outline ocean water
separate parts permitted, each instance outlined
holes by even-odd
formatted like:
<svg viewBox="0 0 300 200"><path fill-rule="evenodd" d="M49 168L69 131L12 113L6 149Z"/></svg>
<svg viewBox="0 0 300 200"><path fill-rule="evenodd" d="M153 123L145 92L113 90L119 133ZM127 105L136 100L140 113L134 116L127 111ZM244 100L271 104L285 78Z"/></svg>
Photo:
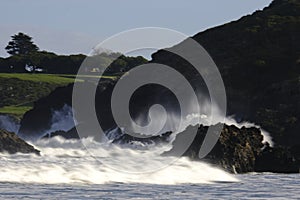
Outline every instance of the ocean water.
<svg viewBox="0 0 300 200"><path fill-rule="evenodd" d="M269 174L271 173L234 175L203 162L195 162L185 158L161 157L160 153L170 147L144 146L140 143L129 146L117 146L110 143L100 144L88 138L81 141L77 140L67 140L57 137L51 139L37 141L32 144L42 152L42 156L18 154L11 155L3 153L0 156L0 199L7 199L295 199L300 198L300 174Z"/></svg>
<svg viewBox="0 0 300 200"><path fill-rule="evenodd" d="M168 185L154 184L132 183L120 183L98 184L50 184L10 183L4 182L0 183L0 198L3 199L123 199L197 199L299 199L300 197L299 174L246 174L244 175L236 175L234 176L240 180L237 182L219 182L208 184L178 184Z"/></svg>

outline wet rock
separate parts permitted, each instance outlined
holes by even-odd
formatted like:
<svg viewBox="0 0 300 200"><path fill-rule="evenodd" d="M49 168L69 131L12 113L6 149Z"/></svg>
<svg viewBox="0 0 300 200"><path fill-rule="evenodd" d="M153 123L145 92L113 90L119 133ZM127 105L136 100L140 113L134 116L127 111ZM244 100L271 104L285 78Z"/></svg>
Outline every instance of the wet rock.
<svg viewBox="0 0 300 200"><path fill-rule="evenodd" d="M146 136L139 137L137 136L133 136L129 134L125 133L121 130L121 129L117 128L113 130L115 131L110 131L106 132L106 137L107 139L112 141L112 143L121 145L124 144L131 144L135 142L139 142L143 144L152 144L165 143L169 142L170 136L173 132L169 132L159 135L146 137ZM59 136L64 138L65 139L79 139L81 138L78 133L76 127L75 127L67 131L61 131L63 130L53 132L53 133L46 134L42 139L45 139L54 137ZM84 137L86 136L81 136Z"/></svg>
<svg viewBox="0 0 300 200"><path fill-rule="evenodd" d="M297 162L296 152L299 152L298 148L294 147L294 153L282 147L270 147L267 143L263 145L263 136L259 128L244 128L246 127L239 128L233 125L230 126L225 124L218 124L211 126L223 126L219 139L211 151L201 160L218 166L232 173L261 172L288 173L298 173L300 165L298 160ZM183 155L195 160L200 160L199 156L199 152L209 127L201 125L199 127L191 126L181 133L179 133L173 143L173 147L177 143L181 144L182 136L193 130L197 129L197 133L191 145L187 149ZM167 152L163 155L173 155L174 148Z"/></svg>
<svg viewBox="0 0 300 200"><path fill-rule="evenodd" d="M167 132L165 133L160 135L150 136L148 137L144 135L142 137L134 136L133 136L129 134L123 133L118 137L114 139L113 139L112 143L119 144L131 144L135 142L139 142L146 145L153 144L165 143L169 142L170 136L173 133L171 132Z"/></svg>
<svg viewBox="0 0 300 200"><path fill-rule="evenodd" d="M25 154L29 153L33 153L39 155L40 153L40 151L36 149L31 145L27 143L16 135L15 133L9 132L4 130L0 130L0 152L7 152L11 154L20 153L25 153Z"/></svg>
<svg viewBox="0 0 300 200"><path fill-rule="evenodd" d="M80 139L80 138L77 132L76 127L74 127L68 131L65 131L61 130L57 131L47 134L46 135L41 138L44 139L55 137L58 136L65 138L63 139Z"/></svg>

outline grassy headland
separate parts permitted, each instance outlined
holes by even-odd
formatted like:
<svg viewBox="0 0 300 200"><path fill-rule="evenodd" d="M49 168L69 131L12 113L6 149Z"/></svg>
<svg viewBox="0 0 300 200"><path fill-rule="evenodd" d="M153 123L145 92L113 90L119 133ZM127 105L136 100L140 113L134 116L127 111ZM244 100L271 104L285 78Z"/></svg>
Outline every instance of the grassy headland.
<svg viewBox="0 0 300 200"><path fill-rule="evenodd" d="M0 114L6 114L21 118L23 114L32 108L34 102L42 97L46 96L56 88L59 87L65 86L74 82L77 75L69 74L40 74L18 73L0 73ZM76 80L81 82L89 78L100 78L100 76L90 75L79 75ZM116 79L116 76L102 76L102 78L112 79Z"/></svg>
<svg viewBox="0 0 300 200"><path fill-rule="evenodd" d="M48 95L53 90L58 87L67 85L74 82L75 78L71 76L67 78L59 75L47 74L38 74L16 73L0 73L0 99L1 97L0 106L0 114L7 114L12 115L18 118L22 117L24 113L32 108L33 102L44 96Z"/></svg>

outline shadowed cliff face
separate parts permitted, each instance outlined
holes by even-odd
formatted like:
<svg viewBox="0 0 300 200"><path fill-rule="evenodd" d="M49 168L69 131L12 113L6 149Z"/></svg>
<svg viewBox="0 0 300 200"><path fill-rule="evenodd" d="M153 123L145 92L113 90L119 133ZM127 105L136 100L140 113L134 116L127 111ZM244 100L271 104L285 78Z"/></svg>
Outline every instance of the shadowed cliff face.
<svg viewBox="0 0 300 200"><path fill-rule="evenodd" d="M73 83L65 87L60 87L56 89L47 96L38 100L34 104L34 108L24 114L22 121L21 119L20 127L18 135L25 139L33 139L40 136L44 133L51 128L52 120L51 122L53 111L62 109L64 105L71 105L72 97L72 93Z"/></svg>
<svg viewBox="0 0 300 200"><path fill-rule="evenodd" d="M238 121L242 120L254 122L271 133L275 143L290 146L300 143L300 122L300 52L300 2L293 0L275 0L271 5L262 11L258 11L248 16L243 17L239 20L196 34L193 38L201 44L209 53L216 63L221 73L225 86L227 94L228 110L228 115L234 115ZM152 62L156 62L177 67L186 72L187 76L192 75L188 70L190 65L176 56L163 50L161 50L152 55ZM191 82L198 82L195 78L191 78ZM196 86L201 89L203 86Z"/></svg>
<svg viewBox="0 0 300 200"><path fill-rule="evenodd" d="M66 105L71 106L72 104L72 94L73 84L71 84L66 87L57 88L50 95L35 102L34 108L26 113L21 121L21 126L18 135L25 139L37 139L43 136L45 134L61 130L52 130L54 111L62 110ZM174 94L167 89L158 85L153 85L149 84L142 87L133 93L133 95L130 100L129 110L133 119L146 123L149 109L153 104L161 104L166 109L168 113L180 113L179 104ZM101 80L102 81L98 84L95 99L96 105L95 105L98 121L104 132L117 126L111 110L111 97L116 81L107 79ZM93 127L89 125L92 115L85 113L86 118L82 121L79 122L80 126L85 127L84 130L94 132L88 128ZM93 83L86 82L84 83L79 83L81 87L83 87L87 90L94 87ZM168 121L166 124L170 124L172 122ZM169 118L167 120L173 120ZM84 96L80 98L84 98Z"/></svg>
<svg viewBox="0 0 300 200"><path fill-rule="evenodd" d="M53 124L53 120L54 112L62 110L66 106L72 107L72 99L73 83L65 87L60 87L56 89L47 96L38 100L34 104L34 108L26 113L23 117L20 124L20 128L18 134L21 137L25 139L30 139L34 140L40 138L49 131L57 131L55 130L51 130ZM102 93L109 85L113 83L113 81L107 80L102 80L97 89L98 90L97 95L102 95ZM78 83L83 87L87 89L94 87L92 83L87 82L83 83ZM109 105L100 104L100 107L106 106L109 107ZM88 118L84 123L87 124L89 120Z"/></svg>

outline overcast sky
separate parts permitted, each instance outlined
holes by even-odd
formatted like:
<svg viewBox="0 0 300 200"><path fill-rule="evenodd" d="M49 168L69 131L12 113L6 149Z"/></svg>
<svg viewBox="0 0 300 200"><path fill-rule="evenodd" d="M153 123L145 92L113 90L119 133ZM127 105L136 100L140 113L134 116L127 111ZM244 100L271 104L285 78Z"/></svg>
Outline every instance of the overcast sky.
<svg viewBox="0 0 300 200"><path fill-rule="evenodd" d="M0 0L1 4L0 9L0 56L4 57L8 56L4 49L10 39L10 36L19 32L23 32L28 34L33 37L35 43L43 50L51 51L60 54L72 54L81 53L88 54L94 46L103 40L119 32L134 28L145 27L160 27L173 29L181 32L187 35L193 35L208 28L238 19L243 16L263 8L269 4L272 0L163 0L73 0Z"/></svg>

